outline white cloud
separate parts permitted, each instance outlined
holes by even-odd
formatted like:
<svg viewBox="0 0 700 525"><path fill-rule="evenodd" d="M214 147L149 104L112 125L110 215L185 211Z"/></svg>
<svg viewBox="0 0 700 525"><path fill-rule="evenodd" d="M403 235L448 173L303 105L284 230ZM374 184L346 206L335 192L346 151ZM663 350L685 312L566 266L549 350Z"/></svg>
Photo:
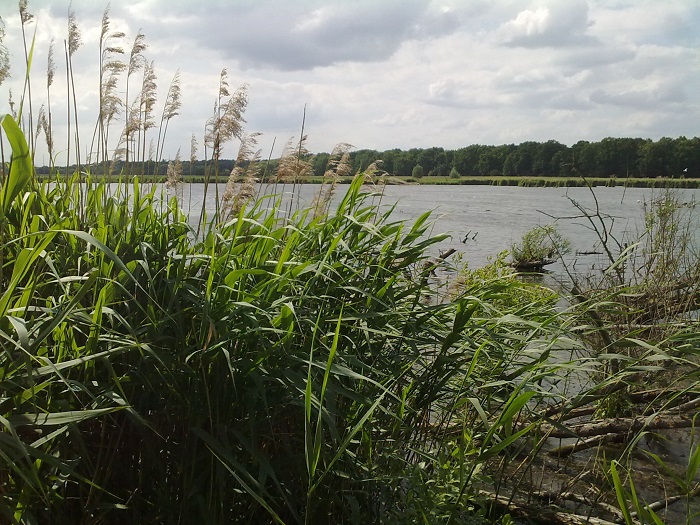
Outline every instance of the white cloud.
<svg viewBox="0 0 700 525"><path fill-rule="evenodd" d="M512 19L502 25L499 31L504 44L510 46L518 46L534 48L541 47L554 47L592 45L597 44L597 40L587 34L591 24L589 20L587 2L582 0L572 0L565 2L551 1L536 7L522 10Z"/></svg>

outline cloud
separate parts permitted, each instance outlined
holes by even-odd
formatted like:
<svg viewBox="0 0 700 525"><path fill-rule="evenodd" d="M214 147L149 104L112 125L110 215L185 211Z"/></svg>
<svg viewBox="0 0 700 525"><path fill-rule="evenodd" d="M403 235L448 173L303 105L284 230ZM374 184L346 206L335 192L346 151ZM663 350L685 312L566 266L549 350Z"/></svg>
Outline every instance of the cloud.
<svg viewBox="0 0 700 525"><path fill-rule="evenodd" d="M579 47L571 49L557 57L555 60L556 65L565 70L572 70L576 71L580 70L591 69L627 62L634 60L637 54L637 49L631 46L625 46L619 47L608 44L603 44L590 47Z"/></svg>
<svg viewBox="0 0 700 525"><path fill-rule="evenodd" d="M643 109L654 107L658 108L663 107L670 110L669 106L676 106L677 109L681 109L681 105L687 101L687 96L684 90L681 86L668 85L651 88L638 87L629 89L618 90L610 89L599 89L594 91L590 96L590 100L598 104Z"/></svg>
<svg viewBox="0 0 700 525"><path fill-rule="evenodd" d="M664 0L663 2L649 1L626 2L618 6L610 6L605 2L594 2L591 8L591 16L595 17L595 25L591 27L591 33L610 42L632 43L638 45L650 44L655 45L681 45L695 48L700 42L700 34L697 30L697 22L700 17L700 3L688 0Z"/></svg>
<svg viewBox="0 0 700 525"><path fill-rule="evenodd" d="M462 14L448 6L422 1L387 0L380 2L361 0L356 2L276 3L274 10L266 3L247 4L234 10L226 17L203 13L198 32L188 31L201 44L239 62L243 68L273 68L286 71L305 70L347 62L381 62L392 56L406 40L430 38L455 31L459 26Z"/></svg>
<svg viewBox="0 0 700 525"><path fill-rule="evenodd" d="M591 23L588 16L588 5L586 1L577 0L564 2L550 2L531 9L522 10L512 19L502 25L497 33L503 45L514 47L536 48L545 47L565 47L591 45L600 44L597 39L587 34Z"/></svg>

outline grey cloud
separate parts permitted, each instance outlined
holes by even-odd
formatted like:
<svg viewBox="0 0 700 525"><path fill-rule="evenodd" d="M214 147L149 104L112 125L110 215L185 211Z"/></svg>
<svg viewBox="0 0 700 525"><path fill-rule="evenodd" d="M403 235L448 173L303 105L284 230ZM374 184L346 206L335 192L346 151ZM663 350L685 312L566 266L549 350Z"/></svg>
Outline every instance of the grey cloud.
<svg viewBox="0 0 700 525"><path fill-rule="evenodd" d="M651 107L656 107L660 110L659 105L664 105L668 110L670 106L679 105L687 100L687 95L684 89L680 86L665 86L665 87L651 90L635 89L617 92L601 89L595 91L591 93L590 100L597 104L642 109L647 110Z"/></svg>
<svg viewBox="0 0 700 525"><path fill-rule="evenodd" d="M614 47L605 45L594 45L593 47L572 50L557 60L557 63L562 67L568 70L580 70L596 68L633 60L637 55L637 51L627 48Z"/></svg>
<svg viewBox="0 0 700 525"><path fill-rule="evenodd" d="M584 111L592 109L594 106L586 97L583 93L576 89L560 89L562 90L548 92L544 91L530 94L525 97L525 102L528 107L543 109L545 108L559 110L563 110Z"/></svg>
<svg viewBox="0 0 700 525"><path fill-rule="evenodd" d="M305 70L349 61L374 62L386 60L408 39L448 34L459 27L463 16L459 12L432 9L427 1L413 1L391 0L379 2L322 2L317 5L301 4L280 4L273 13L265 4L255 5L213 18L205 13L206 20L197 31L189 30L189 34L208 47L220 51L226 57L238 60L243 67L271 67L282 70Z"/></svg>

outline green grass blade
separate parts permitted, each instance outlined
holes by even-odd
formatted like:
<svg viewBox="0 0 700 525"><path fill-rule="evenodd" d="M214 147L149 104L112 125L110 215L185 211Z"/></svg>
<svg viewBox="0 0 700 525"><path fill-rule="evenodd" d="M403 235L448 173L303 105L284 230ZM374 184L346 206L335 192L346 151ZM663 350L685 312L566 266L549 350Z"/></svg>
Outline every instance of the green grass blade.
<svg viewBox="0 0 700 525"><path fill-rule="evenodd" d="M0 195L0 220L5 218L12 204L17 197L24 189L32 178L34 171L29 149L25 137L14 118L7 113L3 118L1 124L12 149L12 158L9 175L4 182Z"/></svg>

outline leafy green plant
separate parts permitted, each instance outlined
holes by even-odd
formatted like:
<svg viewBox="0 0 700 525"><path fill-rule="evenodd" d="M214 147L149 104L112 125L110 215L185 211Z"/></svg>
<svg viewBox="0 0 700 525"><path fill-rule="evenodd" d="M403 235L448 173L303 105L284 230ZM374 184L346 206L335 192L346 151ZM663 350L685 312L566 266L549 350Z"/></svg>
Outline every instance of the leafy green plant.
<svg viewBox="0 0 700 525"><path fill-rule="evenodd" d="M541 266L548 264L570 252L570 241L562 236L558 231L555 225L550 224L542 226L537 226L525 233L519 243L511 246L510 253L514 267Z"/></svg>

